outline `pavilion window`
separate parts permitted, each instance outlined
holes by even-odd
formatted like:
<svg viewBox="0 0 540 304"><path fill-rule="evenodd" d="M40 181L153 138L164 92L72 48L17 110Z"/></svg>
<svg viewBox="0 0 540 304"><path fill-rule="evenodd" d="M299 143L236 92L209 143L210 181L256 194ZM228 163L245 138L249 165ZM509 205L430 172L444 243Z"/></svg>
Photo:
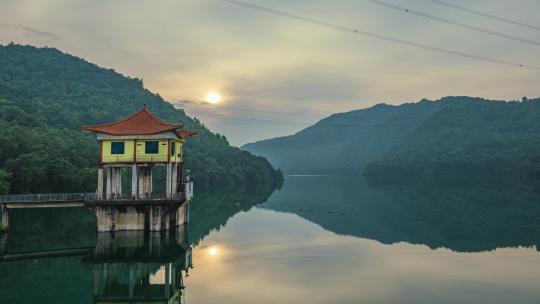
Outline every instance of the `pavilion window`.
<svg viewBox="0 0 540 304"><path fill-rule="evenodd" d="M175 152L175 142L171 142L170 151L171 156L174 156Z"/></svg>
<svg viewBox="0 0 540 304"><path fill-rule="evenodd" d="M159 152L159 142L157 141L146 141L145 144L145 153L148 154L158 154Z"/></svg>
<svg viewBox="0 0 540 304"><path fill-rule="evenodd" d="M111 142L111 154L124 154L125 152L125 143L123 142Z"/></svg>

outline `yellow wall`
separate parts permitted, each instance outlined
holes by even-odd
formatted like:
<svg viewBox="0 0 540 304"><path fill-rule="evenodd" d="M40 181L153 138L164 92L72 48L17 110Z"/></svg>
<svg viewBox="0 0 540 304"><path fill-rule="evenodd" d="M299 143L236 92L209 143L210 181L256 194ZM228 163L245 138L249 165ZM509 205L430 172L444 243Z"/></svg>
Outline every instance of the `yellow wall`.
<svg viewBox="0 0 540 304"><path fill-rule="evenodd" d="M167 157L168 149L167 140L137 140L137 162L165 162L169 159ZM159 153L155 154L145 154L145 141L158 141Z"/></svg>
<svg viewBox="0 0 540 304"><path fill-rule="evenodd" d="M170 149L167 139L157 139L155 140L149 139L147 140L136 140L136 160L138 163L153 162L167 162L169 159L168 154L170 153ZM134 148L135 140L129 139L124 140L120 139L116 140L110 140L102 140L102 163L114 163L118 162L123 163L134 161ZM175 142L175 153L170 156L170 162L182 162L183 146L181 140L170 140ZM159 152L156 154L145 154L145 141L158 141ZM111 142L124 142L124 154L111 154Z"/></svg>
<svg viewBox="0 0 540 304"><path fill-rule="evenodd" d="M173 155L171 155L171 162L181 162L182 160L182 150L183 152L182 146L183 148L182 142L178 141L174 141L175 143L175 151Z"/></svg>
<svg viewBox="0 0 540 304"><path fill-rule="evenodd" d="M103 140L102 143L102 162L105 163L124 162L128 162L133 161L133 140ZM125 147L124 154L111 154L111 142L125 142Z"/></svg>

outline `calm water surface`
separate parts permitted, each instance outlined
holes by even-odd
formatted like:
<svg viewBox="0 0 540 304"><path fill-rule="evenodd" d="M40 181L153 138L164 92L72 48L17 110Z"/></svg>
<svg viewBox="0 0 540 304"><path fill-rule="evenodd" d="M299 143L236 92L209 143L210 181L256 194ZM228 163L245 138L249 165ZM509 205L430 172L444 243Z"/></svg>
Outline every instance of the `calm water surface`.
<svg viewBox="0 0 540 304"><path fill-rule="evenodd" d="M62 248L87 248L88 253L74 253L69 256L31 258L0 262L0 303L109 303L114 299L123 303L262 303L538 303L540 296L540 254L537 249L540 241L540 200L535 191L517 185L477 186L439 188L433 185L413 184L405 186L372 185L344 178L295 176L286 178L283 189L271 193L254 193L198 194L198 200L193 202L190 226L171 236L157 235L125 234L95 236L92 220L81 210L70 210L60 216L52 212L24 210L14 215L14 227L7 240L9 253L41 251ZM46 235L35 234L50 217L59 217ZM67 218L86 218L65 227Z"/></svg>

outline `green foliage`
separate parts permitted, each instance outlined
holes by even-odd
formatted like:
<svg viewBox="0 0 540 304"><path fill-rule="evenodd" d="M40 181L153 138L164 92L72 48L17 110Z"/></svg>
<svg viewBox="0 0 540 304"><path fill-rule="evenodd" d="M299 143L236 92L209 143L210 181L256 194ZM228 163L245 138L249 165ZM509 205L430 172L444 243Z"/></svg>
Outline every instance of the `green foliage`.
<svg viewBox="0 0 540 304"><path fill-rule="evenodd" d="M130 115L137 111L145 104L164 121L184 124L184 128L198 131L200 135L188 140L185 153L186 168L191 169L198 188L221 187L231 187L235 184L246 183L258 187L263 184L281 185L282 176L264 158L256 157L235 147L231 147L224 136L212 133L198 119L188 117L182 109L177 109L143 87L142 80L126 77L112 70L107 70L52 48L40 48L14 45L0 46L0 155L0 168L11 174L10 193L92 191L95 187L96 178L95 169L98 157L98 148L94 135L79 131L81 126L115 121ZM0 185L6 185L5 179L0 176Z"/></svg>
<svg viewBox="0 0 540 304"><path fill-rule="evenodd" d="M448 97L434 103L443 106L435 112L395 149L390 153L367 166L366 175L420 176L429 179L452 179L491 180L505 176L522 177L528 180L540 179L540 124L540 99L528 99L524 102L490 101L476 98L460 97Z"/></svg>
<svg viewBox="0 0 540 304"><path fill-rule="evenodd" d="M423 100L417 103L405 104L399 106L377 105L371 108L333 115L292 136L267 140L244 146L247 150L266 157L276 166L287 172L302 173L331 173L376 176L387 178L398 178L414 176L422 176L428 179L448 177L448 179L465 177L475 179L505 175L521 176L529 180L540 178L540 99L525 99L521 102L493 101L468 97L447 97L436 101Z"/></svg>
<svg viewBox="0 0 540 304"><path fill-rule="evenodd" d="M332 115L305 129L292 136L277 138L246 145L242 147L255 154L266 157L272 164L288 173L299 174L359 174L364 166L368 163L390 151L414 131L417 126L427 119L438 108L426 103L418 103L395 106L380 104L370 108Z"/></svg>
<svg viewBox="0 0 540 304"><path fill-rule="evenodd" d="M9 180L10 178L10 174L3 170L0 170L0 194L5 194L8 192L10 184Z"/></svg>

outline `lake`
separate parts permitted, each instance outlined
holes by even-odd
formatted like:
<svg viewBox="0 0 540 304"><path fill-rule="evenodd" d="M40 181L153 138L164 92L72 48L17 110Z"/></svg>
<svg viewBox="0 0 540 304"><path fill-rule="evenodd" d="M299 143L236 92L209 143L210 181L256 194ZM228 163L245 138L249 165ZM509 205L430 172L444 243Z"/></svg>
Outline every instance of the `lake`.
<svg viewBox="0 0 540 304"><path fill-rule="evenodd" d="M538 303L540 294L540 194L532 187L515 183L452 185L425 184L412 181L406 185L375 183L343 177L321 176L287 176L283 188L275 191L252 190L217 193L197 193L191 206L191 224L171 235L128 233L96 236L94 223L88 211L82 209L14 211L12 229L6 240L8 253L41 252L42 256L28 256L0 263L0 303L181 303L356 303ZM42 232L45 220L55 219L46 232Z"/></svg>

